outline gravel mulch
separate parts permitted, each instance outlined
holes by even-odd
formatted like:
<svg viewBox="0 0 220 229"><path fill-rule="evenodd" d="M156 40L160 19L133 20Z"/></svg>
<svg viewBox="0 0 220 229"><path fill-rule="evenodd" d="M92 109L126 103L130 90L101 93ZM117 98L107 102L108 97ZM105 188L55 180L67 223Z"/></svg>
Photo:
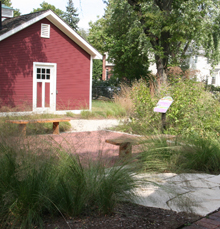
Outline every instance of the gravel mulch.
<svg viewBox="0 0 220 229"><path fill-rule="evenodd" d="M66 219L66 222L63 218L59 218L46 222L45 223L45 229L62 229L71 228L77 229L81 228L86 229L97 229L134 228L164 229L173 229L180 228L184 226L189 225L200 218L199 216L191 214L183 213L177 213L170 210L166 210L158 208L147 207L129 203L122 203L116 207L114 212L112 215L100 216L88 216L90 217L83 216L79 218L70 218Z"/></svg>

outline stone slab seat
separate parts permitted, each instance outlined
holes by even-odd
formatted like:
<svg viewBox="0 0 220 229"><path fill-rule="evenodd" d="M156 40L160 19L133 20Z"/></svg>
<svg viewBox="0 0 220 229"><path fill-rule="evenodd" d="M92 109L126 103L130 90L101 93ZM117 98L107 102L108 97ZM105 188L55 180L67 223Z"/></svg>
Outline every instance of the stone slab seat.
<svg viewBox="0 0 220 229"><path fill-rule="evenodd" d="M149 140L159 139L163 138L161 139L171 140L176 138L176 136L174 135L169 135L162 134L158 135L154 135L141 137L135 136L124 137L124 136L113 139L106 139L105 142L108 143L119 146L119 157L122 157L128 155L128 156L132 154L132 145L137 145L145 143Z"/></svg>
<svg viewBox="0 0 220 229"><path fill-rule="evenodd" d="M20 133L24 136L26 136L26 124L31 123L53 123L53 134L59 134L59 122L67 122L72 120L68 118L52 118L50 119L40 119L24 120L7 120L4 122L10 123L14 123L19 125L19 129Z"/></svg>

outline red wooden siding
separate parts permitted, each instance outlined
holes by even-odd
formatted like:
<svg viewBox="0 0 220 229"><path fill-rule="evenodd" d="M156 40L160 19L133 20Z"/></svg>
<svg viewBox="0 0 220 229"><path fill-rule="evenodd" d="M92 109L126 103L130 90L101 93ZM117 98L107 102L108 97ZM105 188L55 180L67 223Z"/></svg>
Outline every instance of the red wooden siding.
<svg viewBox="0 0 220 229"><path fill-rule="evenodd" d="M42 82L37 82L37 107L40 107L38 108L42 107Z"/></svg>
<svg viewBox="0 0 220 229"><path fill-rule="evenodd" d="M50 107L50 83L47 83L46 81L45 86L45 107Z"/></svg>
<svg viewBox="0 0 220 229"><path fill-rule="evenodd" d="M56 110L76 110L88 107L89 103L90 65L90 55L83 50L50 22L46 18L17 33L0 42L0 98L2 104L8 104L12 106L18 106L25 102L26 103L32 106L33 102L33 62L56 63L57 65L57 81ZM50 24L50 38L40 38L41 23Z"/></svg>

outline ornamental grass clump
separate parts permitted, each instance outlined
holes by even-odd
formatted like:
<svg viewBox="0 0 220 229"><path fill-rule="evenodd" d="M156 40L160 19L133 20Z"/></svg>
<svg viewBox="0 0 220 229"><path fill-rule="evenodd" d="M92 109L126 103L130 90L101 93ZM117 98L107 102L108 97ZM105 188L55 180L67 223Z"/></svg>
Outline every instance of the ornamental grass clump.
<svg viewBox="0 0 220 229"><path fill-rule="evenodd" d="M205 138L198 135L193 135L188 138L183 140L178 152L178 156L176 162L176 166L180 169L178 170L193 171L202 172L215 174L219 174L220 170L220 145L216 137L216 139L205 137Z"/></svg>
<svg viewBox="0 0 220 229"><path fill-rule="evenodd" d="M43 158L33 153L20 149L15 149L5 143L1 142L0 145L0 213L0 223L3 228L12 228L18 225L22 228L32 228L33 224L42 225L43 221L42 216L46 214L54 212L54 207L50 201L51 195L56 179L56 169L54 161L54 158L50 157L47 158L43 157Z"/></svg>
<svg viewBox="0 0 220 229"><path fill-rule="evenodd" d="M81 161L80 158L70 152L69 153L59 146L53 147L50 141L49 143L37 139L37 137L33 136L33 141L29 143L27 138L25 139L13 138L9 141L0 140L0 228L34 228L35 226L44 227L44 222L47 217L56 217L61 215L64 218L78 215L103 214L110 214L117 202L130 199L133 195L132 190L135 186L135 180L133 176L132 170L126 163L106 169L101 159L95 162L90 160L85 160ZM37 144L32 144L35 138Z"/></svg>
<svg viewBox="0 0 220 229"><path fill-rule="evenodd" d="M149 142L142 146L142 152L139 157L142 164L142 168L144 171L167 172L181 173L194 172L198 172L214 174L219 174L220 170L220 145L217 138L213 139L207 137L203 137L198 135L192 135L189 137L179 137L174 140L156 139Z"/></svg>

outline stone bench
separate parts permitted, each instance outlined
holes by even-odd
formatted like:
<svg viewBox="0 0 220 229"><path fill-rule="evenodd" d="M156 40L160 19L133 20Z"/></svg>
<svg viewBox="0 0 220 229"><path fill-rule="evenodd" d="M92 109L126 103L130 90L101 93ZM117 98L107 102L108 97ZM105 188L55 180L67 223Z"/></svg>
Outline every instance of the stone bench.
<svg viewBox="0 0 220 229"><path fill-rule="evenodd" d="M163 134L159 135L156 135L140 137L135 137L131 136L127 137L124 136L113 139L106 139L105 142L111 144L120 146L119 147L119 157L127 156L131 156L132 154L132 145L137 145L145 143L148 141L158 139L162 139L171 140L176 138L176 136L174 135L168 135Z"/></svg>

